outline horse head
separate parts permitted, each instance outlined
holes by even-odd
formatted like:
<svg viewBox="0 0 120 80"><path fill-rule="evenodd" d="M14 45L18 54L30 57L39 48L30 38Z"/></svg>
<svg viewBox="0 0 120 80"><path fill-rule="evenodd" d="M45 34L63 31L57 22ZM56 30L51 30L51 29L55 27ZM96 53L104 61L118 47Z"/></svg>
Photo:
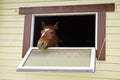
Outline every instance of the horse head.
<svg viewBox="0 0 120 80"><path fill-rule="evenodd" d="M56 31L58 28L58 22L57 22L53 25L46 25L43 21L42 24L41 36L38 41L37 45L39 49L47 49L49 47L53 47L58 46L58 41L56 33Z"/></svg>

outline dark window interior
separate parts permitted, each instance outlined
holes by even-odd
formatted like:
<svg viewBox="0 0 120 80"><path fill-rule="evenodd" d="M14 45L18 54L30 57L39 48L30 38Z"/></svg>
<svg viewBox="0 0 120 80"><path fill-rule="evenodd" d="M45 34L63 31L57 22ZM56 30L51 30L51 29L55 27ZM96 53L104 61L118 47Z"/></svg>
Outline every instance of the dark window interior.
<svg viewBox="0 0 120 80"><path fill-rule="evenodd" d="M59 22L59 26L57 31L56 32L60 40L59 45L59 47L95 47L95 14L90 14L92 15L77 15L61 16L35 16L34 29L34 33L33 46L36 47L38 39L39 39L41 34L40 35L41 27L41 22L43 21L46 23L44 24L50 25L54 25L56 22L57 21Z"/></svg>

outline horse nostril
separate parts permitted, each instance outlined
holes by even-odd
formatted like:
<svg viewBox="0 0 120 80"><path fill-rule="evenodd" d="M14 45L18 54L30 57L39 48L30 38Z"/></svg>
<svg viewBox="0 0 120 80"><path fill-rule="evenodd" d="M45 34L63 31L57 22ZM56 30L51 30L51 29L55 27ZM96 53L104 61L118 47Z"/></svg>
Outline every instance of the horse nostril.
<svg viewBox="0 0 120 80"><path fill-rule="evenodd" d="M37 47L38 45L39 49L45 49L46 48L46 44L43 42L38 42Z"/></svg>
<svg viewBox="0 0 120 80"><path fill-rule="evenodd" d="M41 46L45 44L43 43L41 43Z"/></svg>
<svg viewBox="0 0 120 80"><path fill-rule="evenodd" d="M46 48L46 44L44 43L43 42L41 47L45 49Z"/></svg>

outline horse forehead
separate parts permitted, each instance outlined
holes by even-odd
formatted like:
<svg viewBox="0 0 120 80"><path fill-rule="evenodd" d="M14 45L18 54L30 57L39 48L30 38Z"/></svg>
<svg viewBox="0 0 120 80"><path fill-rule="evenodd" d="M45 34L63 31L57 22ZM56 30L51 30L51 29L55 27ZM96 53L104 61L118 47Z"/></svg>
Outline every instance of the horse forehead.
<svg viewBox="0 0 120 80"><path fill-rule="evenodd" d="M47 28L44 30L45 32L49 30L51 29Z"/></svg>
<svg viewBox="0 0 120 80"><path fill-rule="evenodd" d="M47 28L46 28L42 34L41 36L44 36L47 31L51 29Z"/></svg>

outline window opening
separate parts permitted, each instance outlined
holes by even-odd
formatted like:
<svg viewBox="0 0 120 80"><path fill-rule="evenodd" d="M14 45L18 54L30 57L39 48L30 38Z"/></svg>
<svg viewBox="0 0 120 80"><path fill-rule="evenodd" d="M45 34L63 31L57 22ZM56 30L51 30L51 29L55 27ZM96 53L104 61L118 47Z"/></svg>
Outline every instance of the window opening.
<svg viewBox="0 0 120 80"><path fill-rule="evenodd" d="M57 32L56 32L60 40L59 41L59 47L97 47L97 41L96 43L97 35L97 13L93 12L89 13L88 12L84 13L65 13L61 14L63 13L50 14L36 15L34 14L32 18L32 27L31 31L32 29L31 38L31 47L37 47L37 42L39 38L42 35L40 34L41 28L41 23L43 20L46 24L51 25L55 24L56 21L58 21L58 23L59 23Z"/></svg>

